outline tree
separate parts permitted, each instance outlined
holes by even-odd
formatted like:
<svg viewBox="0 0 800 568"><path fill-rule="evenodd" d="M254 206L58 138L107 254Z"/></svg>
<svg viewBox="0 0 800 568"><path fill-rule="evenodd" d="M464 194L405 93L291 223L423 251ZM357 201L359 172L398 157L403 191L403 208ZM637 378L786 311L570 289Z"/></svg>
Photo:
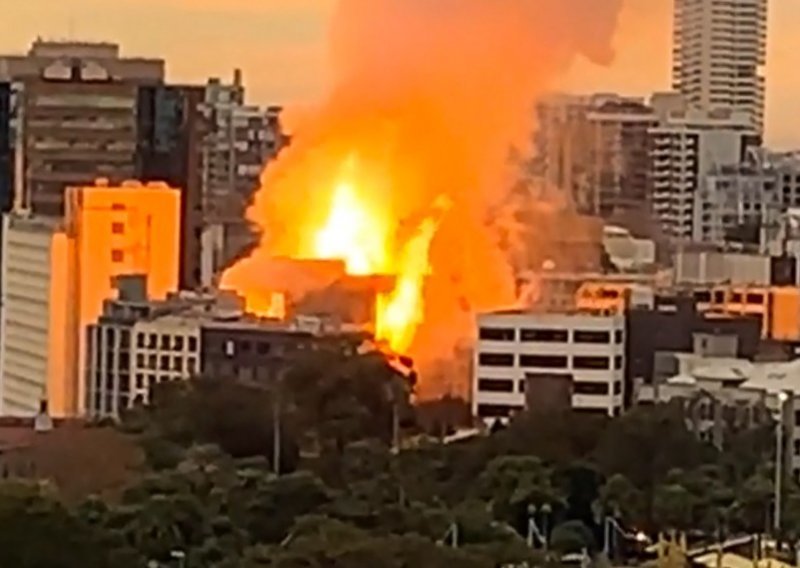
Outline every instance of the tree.
<svg viewBox="0 0 800 568"><path fill-rule="evenodd" d="M52 492L42 485L11 482L0 483L0 566L23 568L71 568L78 566L89 568L110 568L114 566L133 566L119 557L114 557L100 534L61 504Z"/></svg>
<svg viewBox="0 0 800 568"><path fill-rule="evenodd" d="M477 480L478 496L489 502L495 518L504 521L521 531L526 527L531 506L541 507L546 505L552 508L563 506L563 496L551 482L552 471L544 465L542 461L535 457L505 456L493 459Z"/></svg>
<svg viewBox="0 0 800 568"><path fill-rule="evenodd" d="M585 550L592 554L596 549L595 540L591 530L581 521L573 520L558 524L551 533L549 545L552 549L562 554L570 554L579 553Z"/></svg>
<svg viewBox="0 0 800 568"><path fill-rule="evenodd" d="M684 530L691 527L693 508L695 504L694 497L684 486L677 483L666 483L657 486L654 493L652 509L653 519L658 527L666 529Z"/></svg>
<svg viewBox="0 0 800 568"><path fill-rule="evenodd" d="M700 442L687 429L680 410L667 404L650 407L637 407L612 422L603 434L594 452L596 461L605 475L622 474L644 493L647 502L651 501L654 488L670 470L676 468L691 469L705 463L713 463L717 457L713 448Z"/></svg>
<svg viewBox="0 0 800 568"><path fill-rule="evenodd" d="M598 505L601 511L612 515L625 525L642 525L645 514L644 497L639 489L632 484L628 478L618 473L609 477L600 490L598 501Z"/></svg>

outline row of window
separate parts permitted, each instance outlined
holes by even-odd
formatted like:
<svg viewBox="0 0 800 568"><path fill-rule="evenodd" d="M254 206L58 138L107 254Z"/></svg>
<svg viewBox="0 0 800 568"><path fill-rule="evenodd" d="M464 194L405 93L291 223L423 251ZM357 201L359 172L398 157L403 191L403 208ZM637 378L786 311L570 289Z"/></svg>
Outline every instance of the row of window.
<svg viewBox="0 0 800 568"><path fill-rule="evenodd" d="M178 351L182 351L188 347L188 351L195 352L198 350L198 339L192 336L186 337L179 335L162 334L150 333L148 334L141 332L136 334L137 347L142 348Z"/></svg>
<svg viewBox="0 0 800 568"><path fill-rule="evenodd" d="M186 372L193 375L196 371L196 358L192 357L184 358L180 356L160 355L151 355L137 354L136 359L136 368L143 369L182 372Z"/></svg>
<svg viewBox="0 0 800 568"><path fill-rule="evenodd" d="M512 379L492 378L480 378L478 381L478 391L488 393L514 393L515 382L519 393L525 393L527 379L516 381ZM598 382L572 381L572 393L578 395L609 395L613 389L613 395L619 395L622 393L622 381L613 381L613 387L607 382Z"/></svg>
<svg viewBox="0 0 800 568"><path fill-rule="evenodd" d="M517 341L517 331L519 331L519 341L524 342L563 343L570 342L570 329L524 328L519 330L512 328L481 327L479 331L479 339L486 341L506 341L510 342ZM611 331L601 330L572 330L572 342L587 344L608 344L613 342L619 344L623 342L623 330L615 330L612 336Z"/></svg>
<svg viewBox="0 0 800 568"><path fill-rule="evenodd" d="M518 356L519 367L530 368L561 369L570 368L576 370L609 370L614 369L618 370L623 368L623 356L608 357L604 356L580 356L576 355L571 357L564 355L530 355L524 354ZM513 367L516 359L514 354L506 353L480 353L478 359L479 366L488 367Z"/></svg>
<svg viewBox="0 0 800 568"><path fill-rule="evenodd" d="M500 419L511 418L516 414L524 411L524 407L519 405L495 404L479 404L477 408L477 414L479 418L486 419ZM574 413L596 416L601 416L605 417L609 416L608 410L604 408L573 408ZM621 408L614 408L612 412L612 416L618 416L621 412Z"/></svg>

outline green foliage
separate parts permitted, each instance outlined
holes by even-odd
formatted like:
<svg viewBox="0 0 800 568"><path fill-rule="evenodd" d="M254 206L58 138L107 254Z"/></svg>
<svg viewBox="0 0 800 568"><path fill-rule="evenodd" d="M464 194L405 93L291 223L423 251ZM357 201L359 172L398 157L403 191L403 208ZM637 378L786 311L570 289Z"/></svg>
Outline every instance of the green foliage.
<svg viewBox="0 0 800 568"><path fill-rule="evenodd" d="M139 436L151 468L114 503L93 498L70 510L41 487L0 485L0 566L45 567L139 567L152 560L167 564L177 549L186 553L187 566L311 568L467 566L478 568L527 563L538 566L553 564L560 553L598 551L595 536L602 533L600 518L610 515L629 530L689 529L710 541L722 532L759 531L766 525L772 497L771 444L762 431L735 433L722 453L696 440L675 408L667 405L636 409L614 420L564 412L521 416L499 432L448 445L428 439L398 453L390 450L395 412L405 433L418 433L409 401L409 386L378 356L346 356L326 351L311 353L288 368L278 389L276 385L246 385L222 378L160 385L149 408L137 408L126 416L124 429ZM784 512L786 536L800 537L800 491L787 479ZM525 540L531 519L548 538L555 556L530 549ZM273 474L274 410L281 417L281 476ZM433 428L450 422L453 400L431 411ZM70 555L54 552L66 545ZM457 539L457 550L447 545Z"/></svg>
<svg viewBox="0 0 800 568"><path fill-rule="evenodd" d="M98 568L132 566L119 555L115 555L104 540L102 535L96 531L77 514L66 509L46 487L21 483L5 482L0 485L0 565L19 568L70 568L75 567Z"/></svg>
<svg viewBox="0 0 800 568"><path fill-rule="evenodd" d="M550 545L552 549L563 554L569 554L580 553L583 551L591 552L595 550L596 546L592 532L582 521L573 520L557 525L550 536Z"/></svg>

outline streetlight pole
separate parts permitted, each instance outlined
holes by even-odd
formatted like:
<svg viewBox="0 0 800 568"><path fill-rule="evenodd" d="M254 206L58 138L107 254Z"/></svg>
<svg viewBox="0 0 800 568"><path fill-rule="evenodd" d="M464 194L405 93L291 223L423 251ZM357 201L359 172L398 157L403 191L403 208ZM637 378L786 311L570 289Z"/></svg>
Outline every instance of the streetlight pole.
<svg viewBox="0 0 800 568"><path fill-rule="evenodd" d="M784 418L785 404L789 397L787 392L783 391L778 394L778 416L776 430L776 443L774 493L775 508L773 518L773 528L775 538L779 538L781 526L782 485L784 470Z"/></svg>

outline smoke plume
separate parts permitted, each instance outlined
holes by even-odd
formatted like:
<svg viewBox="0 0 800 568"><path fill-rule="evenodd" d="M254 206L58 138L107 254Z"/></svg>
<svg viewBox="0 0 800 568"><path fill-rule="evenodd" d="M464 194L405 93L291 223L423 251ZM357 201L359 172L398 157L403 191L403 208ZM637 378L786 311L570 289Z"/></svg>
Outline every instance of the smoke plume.
<svg viewBox="0 0 800 568"><path fill-rule="evenodd" d="M251 255L227 271L222 283L247 295L254 294L269 258L274 255L309 257L309 237L323 222L329 208L333 183L345 164L354 159L359 164L358 182L373 214L388 224L398 247L410 238L409 233L443 195L451 203L430 246L430 274L425 285L424 322L419 329L411 352L420 360L449 356L459 339L471 334L475 311L508 307L515 303L515 275L496 229L501 220L490 213L502 210L517 171L511 167L510 148L530 146L534 102L579 55L606 65L613 57L611 42L622 0L339 0L330 29L330 48L334 85L329 97L294 127L292 145L266 170L248 216L263 229L262 243ZM527 245L546 248L547 235Z"/></svg>

